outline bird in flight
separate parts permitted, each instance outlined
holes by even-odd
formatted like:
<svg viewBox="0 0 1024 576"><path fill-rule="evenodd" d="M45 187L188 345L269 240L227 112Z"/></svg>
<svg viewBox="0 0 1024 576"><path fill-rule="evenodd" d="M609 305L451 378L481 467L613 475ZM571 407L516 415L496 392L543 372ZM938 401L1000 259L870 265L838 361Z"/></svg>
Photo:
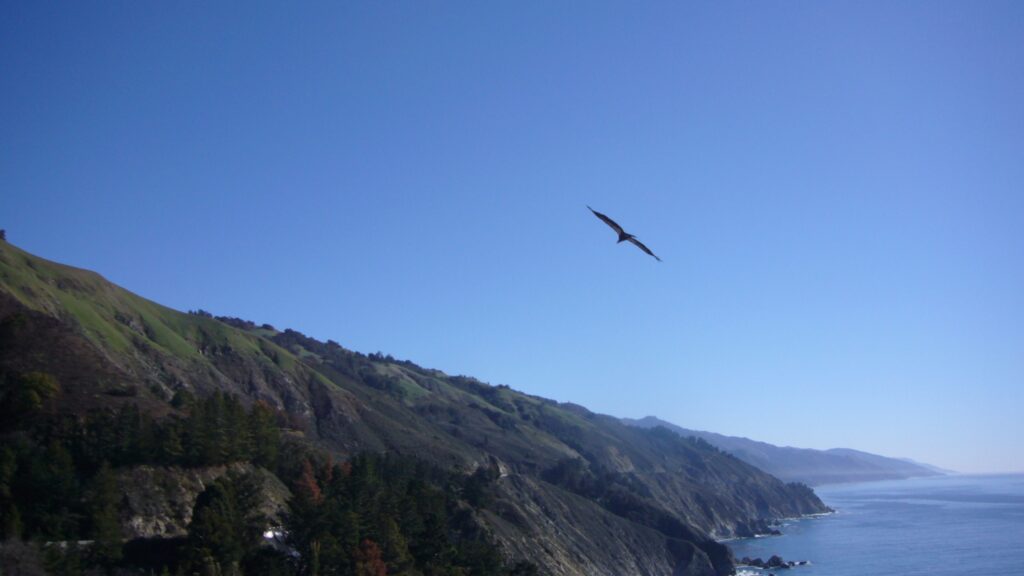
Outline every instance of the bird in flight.
<svg viewBox="0 0 1024 576"><path fill-rule="evenodd" d="M618 235L618 243L625 241L631 242L643 251L653 257L660 262L662 260L631 234L627 233L614 221L605 215L592 209L591 207L587 206L594 215L614 230Z"/></svg>

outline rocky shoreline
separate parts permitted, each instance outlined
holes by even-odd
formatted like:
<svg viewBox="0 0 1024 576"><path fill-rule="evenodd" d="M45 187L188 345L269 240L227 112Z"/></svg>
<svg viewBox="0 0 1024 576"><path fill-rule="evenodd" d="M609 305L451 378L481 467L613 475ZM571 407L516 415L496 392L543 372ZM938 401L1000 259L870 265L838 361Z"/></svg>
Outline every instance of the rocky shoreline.
<svg viewBox="0 0 1024 576"><path fill-rule="evenodd" d="M777 555L773 555L767 561L757 558L744 557L737 562L737 568L750 567L764 569L773 569L786 570L797 567L811 564L808 560L794 561L787 561Z"/></svg>

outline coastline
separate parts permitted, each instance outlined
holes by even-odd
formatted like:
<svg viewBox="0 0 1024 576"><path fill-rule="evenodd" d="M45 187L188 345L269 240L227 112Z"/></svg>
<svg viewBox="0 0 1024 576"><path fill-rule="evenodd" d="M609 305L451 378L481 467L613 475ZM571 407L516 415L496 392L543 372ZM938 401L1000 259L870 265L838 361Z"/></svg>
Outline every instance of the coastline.
<svg viewBox="0 0 1024 576"><path fill-rule="evenodd" d="M997 473L993 474L960 474L935 477L831 485L819 492L820 497L834 512L791 519L781 527L783 534L775 537L738 538L726 541L737 560L737 576L764 576L769 570L742 564L741 558L769 558L774 555L782 558L809 561L799 572L808 576L881 576L900 575L958 576L965 573L994 574L1017 573L1015 559L1024 554L1024 540L1020 539L1024 509L1024 473Z"/></svg>
<svg viewBox="0 0 1024 576"><path fill-rule="evenodd" d="M783 517L769 521L769 525L781 528L785 527L785 523L803 520L807 520L835 515L838 511L830 508L828 512L822 512L810 513L799 516L791 517ZM752 536L733 536L725 538L715 538L715 542L726 544L733 542L754 539L759 539L783 536L785 533L779 529L773 532L756 533Z"/></svg>

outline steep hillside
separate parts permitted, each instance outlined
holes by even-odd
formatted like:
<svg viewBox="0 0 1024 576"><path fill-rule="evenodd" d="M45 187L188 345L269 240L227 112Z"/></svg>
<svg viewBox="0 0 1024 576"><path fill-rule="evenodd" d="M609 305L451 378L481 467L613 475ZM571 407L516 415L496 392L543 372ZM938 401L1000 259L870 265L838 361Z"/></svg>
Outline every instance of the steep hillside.
<svg viewBox="0 0 1024 576"><path fill-rule="evenodd" d="M831 483L857 482L941 475L937 469L903 459L889 458L855 450L839 448L827 450L817 450L775 446L764 442L683 428L651 416L637 420L623 419L629 425L647 429L664 427L686 437L700 438L750 464L786 481L793 482L802 482L812 486Z"/></svg>
<svg viewBox="0 0 1024 576"><path fill-rule="evenodd" d="M155 416L173 411L169 401L183 390L200 397L218 391L233 394L250 403L258 401L285 414L294 434L343 458L361 451L409 453L440 466L464 471L494 470L494 504L476 512L501 547L513 558L529 558L549 574L727 574L732 568L731 553L714 538L763 532L775 520L827 509L806 486L785 483L707 444L661 430L644 430L571 404L564 404L377 355L366 356L295 332L235 319L173 311L115 286L94 273L47 261L0 242L0 377L40 372L54 375L64 391L52 408L57 413L76 413L132 404Z"/></svg>

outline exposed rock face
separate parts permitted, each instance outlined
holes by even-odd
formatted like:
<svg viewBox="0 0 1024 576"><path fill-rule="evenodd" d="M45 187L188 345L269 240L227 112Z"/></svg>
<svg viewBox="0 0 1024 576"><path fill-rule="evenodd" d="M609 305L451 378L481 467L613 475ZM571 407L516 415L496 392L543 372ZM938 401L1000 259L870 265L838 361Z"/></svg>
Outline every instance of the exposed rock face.
<svg viewBox="0 0 1024 576"><path fill-rule="evenodd" d="M273 524L279 524L291 492L273 474L248 464L190 469L177 467L138 466L118 471L118 482L123 498L120 508L123 534L126 539L145 538L172 538L186 535L196 500L206 487L227 473L253 473L262 482L262 512Z"/></svg>
<svg viewBox="0 0 1024 576"><path fill-rule="evenodd" d="M30 543L16 538L0 542L0 574L23 576L47 576L48 574L43 561L36 546Z"/></svg>
<svg viewBox="0 0 1024 576"><path fill-rule="evenodd" d="M672 572L672 576L714 576L721 573L716 571L708 559L699 552L695 547L691 547L688 553L677 559L675 567Z"/></svg>
<svg viewBox="0 0 1024 576"><path fill-rule="evenodd" d="M544 567L545 573L555 576L585 576L596 574L664 575L670 574L691 575L716 574L706 553L692 543L668 540L658 531L637 525L609 512L593 502L550 485L522 475L512 475L499 481L500 503L498 513L488 513L487 520L498 543L512 556L531 560Z"/></svg>

